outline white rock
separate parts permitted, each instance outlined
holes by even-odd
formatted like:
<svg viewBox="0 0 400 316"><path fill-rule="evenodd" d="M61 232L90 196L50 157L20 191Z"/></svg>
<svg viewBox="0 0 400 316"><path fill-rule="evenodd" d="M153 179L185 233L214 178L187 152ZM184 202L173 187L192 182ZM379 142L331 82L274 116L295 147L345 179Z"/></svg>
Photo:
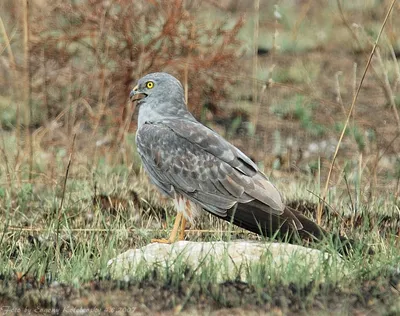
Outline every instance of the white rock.
<svg viewBox="0 0 400 316"><path fill-rule="evenodd" d="M245 282L251 273L251 269L258 265L262 264L272 271L278 269L282 274L286 271L296 271L310 277L310 279L316 278L322 281L322 274L327 265L332 266L339 272L343 272L342 261L339 256L325 253L318 250L284 243L273 243L254 241L239 241L226 242L221 241L213 242L199 242L181 241L171 244L153 243L138 249L129 250L108 261L108 265L113 278L124 278L128 276L137 276L144 269L164 268L173 269L174 265L183 263L199 273L205 268L212 269L215 273L217 281L239 278Z"/></svg>

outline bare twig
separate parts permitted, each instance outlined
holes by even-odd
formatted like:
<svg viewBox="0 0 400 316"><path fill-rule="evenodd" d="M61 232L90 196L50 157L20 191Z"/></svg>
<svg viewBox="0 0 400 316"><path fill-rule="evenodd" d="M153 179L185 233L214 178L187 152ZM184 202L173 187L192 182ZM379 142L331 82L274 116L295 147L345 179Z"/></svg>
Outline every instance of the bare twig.
<svg viewBox="0 0 400 316"><path fill-rule="evenodd" d="M321 200L318 206L317 213L317 223L320 224L322 219L322 213L323 205L325 201L329 186L329 183L337 155L349 122L351 116L353 112L356 102L358 96L365 78L367 72L371 63L372 59L377 47L380 38L383 32L385 26L396 1L397 0L393 0L388 10L381 27L370 54L364 71L359 84L355 95L354 95L352 103L347 116L346 121L343 128L333 156L332 160L328 174L324 190L321 197Z"/></svg>

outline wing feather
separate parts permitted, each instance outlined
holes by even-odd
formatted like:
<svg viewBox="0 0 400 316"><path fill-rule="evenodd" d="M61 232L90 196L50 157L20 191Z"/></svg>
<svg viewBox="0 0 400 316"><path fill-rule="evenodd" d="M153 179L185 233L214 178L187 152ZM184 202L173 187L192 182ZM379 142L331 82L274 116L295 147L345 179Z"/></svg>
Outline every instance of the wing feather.
<svg viewBox="0 0 400 316"><path fill-rule="evenodd" d="M270 181L259 170L256 164L242 152L227 141L215 132L196 121L166 119L161 122L172 129L176 134L190 142L197 145L207 152L227 164L222 165L223 170L219 170L219 176L227 172L231 175L235 177L234 181L244 187L247 194L260 201L266 204L278 215L283 213L284 207L280 193ZM232 168L239 172L232 173L231 169L226 168Z"/></svg>
<svg viewBox="0 0 400 316"><path fill-rule="evenodd" d="M228 210L232 210L239 203L246 203L254 200L258 200L265 205L265 211L277 215L282 214L284 207L279 193L271 183L258 170L256 165L245 155L221 137L199 123L193 122L185 122L178 120L165 120L161 122L143 124L138 131L136 138L138 151L153 183L163 192L172 196L177 192L200 204L204 209L221 217L226 217Z"/></svg>

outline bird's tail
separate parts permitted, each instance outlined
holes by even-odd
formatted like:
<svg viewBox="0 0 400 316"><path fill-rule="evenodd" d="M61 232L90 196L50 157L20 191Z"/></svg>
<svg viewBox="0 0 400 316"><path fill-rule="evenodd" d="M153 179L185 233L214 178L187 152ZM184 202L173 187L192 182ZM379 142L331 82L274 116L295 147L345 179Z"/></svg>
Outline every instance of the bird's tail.
<svg viewBox="0 0 400 316"><path fill-rule="evenodd" d="M301 241L319 242L328 238L333 242L340 253L347 254L350 252L354 242L344 237L334 234L330 234L325 230L314 222L299 212L286 206L283 213L279 216L268 211L268 206L256 200L247 203L238 203L235 209L228 210L228 215L225 219L240 227L266 237L282 240L292 243L297 243Z"/></svg>

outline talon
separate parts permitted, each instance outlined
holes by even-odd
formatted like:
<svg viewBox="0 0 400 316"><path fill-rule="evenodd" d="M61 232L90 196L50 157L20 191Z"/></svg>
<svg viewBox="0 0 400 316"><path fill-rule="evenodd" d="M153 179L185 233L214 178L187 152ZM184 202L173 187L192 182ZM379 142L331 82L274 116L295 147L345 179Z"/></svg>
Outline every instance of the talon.
<svg viewBox="0 0 400 316"><path fill-rule="evenodd" d="M163 238L161 239L151 239L152 244L153 243L158 243L171 244L175 242L176 241L181 241L185 239L185 235L184 234L185 232L186 220L183 216L182 213L179 212L176 217L175 219L174 226L168 239ZM179 230L179 235L178 233Z"/></svg>

